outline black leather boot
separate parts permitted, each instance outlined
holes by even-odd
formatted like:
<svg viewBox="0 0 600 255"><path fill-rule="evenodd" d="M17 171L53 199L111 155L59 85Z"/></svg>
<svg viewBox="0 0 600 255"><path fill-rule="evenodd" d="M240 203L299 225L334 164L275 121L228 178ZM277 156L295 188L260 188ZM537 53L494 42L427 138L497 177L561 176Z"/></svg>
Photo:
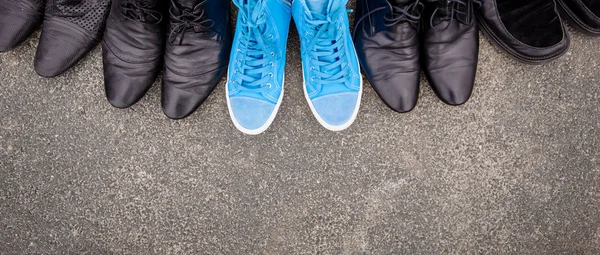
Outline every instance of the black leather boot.
<svg viewBox="0 0 600 255"><path fill-rule="evenodd" d="M530 64L539 64L553 60L563 55L568 50L570 42L570 38L566 29L562 21L557 12L554 0L484 0L481 7L477 13L481 29L488 38L502 49L518 60Z"/></svg>
<svg viewBox="0 0 600 255"><path fill-rule="evenodd" d="M422 48L421 58L423 65L423 69L433 90L440 99L449 105L461 105L468 101L473 89L478 61L479 43L479 37L476 18L474 13L475 6L479 7L482 3L478 0L429 0L426 5L423 25Z"/></svg>
<svg viewBox="0 0 600 255"><path fill-rule="evenodd" d="M164 112L169 118L178 119L185 118L195 111L207 98L222 78L228 65L231 46L230 1L218 0L170 0L171 5L167 44L165 53L164 72L162 88L162 105Z"/></svg>
<svg viewBox="0 0 600 255"><path fill-rule="evenodd" d="M163 0L113 0L111 12L107 21L106 29L103 41L103 57L105 88L108 101L115 107L124 108L131 106L141 99L154 83L162 67L165 41L165 34L163 13L167 6Z"/></svg>
<svg viewBox="0 0 600 255"><path fill-rule="evenodd" d="M559 10L564 18L565 18L575 27L586 33L591 35L600 36L600 1L594 0L557 0L558 5L560 6Z"/></svg>
<svg viewBox="0 0 600 255"><path fill-rule="evenodd" d="M38 46L34 62L35 66L35 70L40 76L47 77L54 77L59 75L70 68L75 64L97 45L101 41L104 29L105 22L110 6L110 0L48 0L46 5L44 25Z"/></svg>
<svg viewBox="0 0 600 255"><path fill-rule="evenodd" d="M362 67L369 81L382 100L392 109L399 112L409 112L416 106L419 91L420 71L419 27L424 4L419 0L358 0L354 34L354 39L357 53Z"/></svg>
<svg viewBox="0 0 600 255"><path fill-rule="evenodd" d="M12 49L26 40L43 21L44 1L42 0L0 0L0 52L5 52Z"/></svg>

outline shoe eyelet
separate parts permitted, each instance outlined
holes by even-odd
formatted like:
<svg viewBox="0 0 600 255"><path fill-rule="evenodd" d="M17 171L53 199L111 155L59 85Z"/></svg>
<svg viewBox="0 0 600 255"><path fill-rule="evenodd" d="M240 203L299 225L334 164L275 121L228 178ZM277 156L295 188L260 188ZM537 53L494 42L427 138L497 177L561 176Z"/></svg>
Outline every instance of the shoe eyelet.
<svg viewBox="0 0 600 255"><path fill-rule="evenodd" d="M273 52L270 53L271 56L275 56L275 53Z"/></svg>
<svg viewBox="0 0 600 255"><path fill-rule="evenodd" d="M266 85L268 88L272 88L272 84L271 83L267 83Z"/></svg>
<svg viewBox="0 0 600 255"><path fill-rule="evenodd" d="M316 67L312 66L311 65L310 70L314 70L315 68Z"/></svg>
<svg viewBox="0 0 600 255"><path fill-rule="evenodd" d="M238 72L237 68L236 70L235 68L234 73L237 74Z"/></svg>
<svg viewBox="0 0 600 255"><path fill-rule="evenodd" d="M315 79L315 77L313 75L311 78L311 81L314 81Z"/></svg>
<svg viewBox="0 0 600 255"><path fill-rule="evenodd" d="M270 65L273 66L274 66L274 62L270 62Z"/></svg>
<svg viewBox="0 0 600 255"><path fill-rule="evenodd" d="M340 26L338 26L338 30L341 30L343 28Z"/></svg>
<svg viewBox="0 0 600 255"><path fill-rule="evenodd" d="M275 75L271 72L267 74L271 77L272 77Z"/></svg>

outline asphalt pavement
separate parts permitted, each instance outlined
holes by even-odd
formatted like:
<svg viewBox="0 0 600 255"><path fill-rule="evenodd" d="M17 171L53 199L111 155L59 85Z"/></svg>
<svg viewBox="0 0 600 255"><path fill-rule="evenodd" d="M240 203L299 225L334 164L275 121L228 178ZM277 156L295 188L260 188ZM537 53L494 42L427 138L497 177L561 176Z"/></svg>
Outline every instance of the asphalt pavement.
<svg viewBox="0 0 600 255"><path fill-rule="evenodd" d="M258 136L246 136L236 130L228 116L223 82L205 104L187 119L176 121L165 118L160 107L160 80L136 106L124 110L111 107L105 99L99 47L71 70L56 79L39 78L32 69L39 32L12 52L0 54L0 254L586 254L600 254L600 40L572 30L572 49L560 60L533 67L510 59L482 37L478 74L472 99L464 106L452 107L440 102L424 79L418 106L411 113L399 114L387 108L369 85L365 85L362 109L354 126L338 134L322 128L312 115L303 95L298 36L293 27L289 43L285 96L280 112L268 132Z"/></svg>

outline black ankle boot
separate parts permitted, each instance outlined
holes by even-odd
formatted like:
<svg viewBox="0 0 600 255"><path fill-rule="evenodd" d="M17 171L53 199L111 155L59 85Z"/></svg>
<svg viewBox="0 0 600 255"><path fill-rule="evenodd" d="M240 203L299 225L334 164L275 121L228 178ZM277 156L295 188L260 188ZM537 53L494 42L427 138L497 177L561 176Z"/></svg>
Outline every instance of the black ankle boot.
<svg viewBox="0 0 600 255"><path fill-rule="evenodd" d="M554 0L484 0L482 6L477 14L481 29L488 38L502 49L518 60L531 64L540 64L557 58L563 55L568 50L570 42L570 38L566 29L562 21L557 12Z"/></svg>
<svg viewBox="0 0 600 255"><path fill-rule="evenodd" d="M230 1L220 0L170 0L171 5L167 44L165 53L164 72L162 88L162 104L164 112L169 118L177 119L184 118L191 114L205 101L224 75L228 65L231 46Z"/></svg>
<svg viewBox="0 0 600 255"><path fill-rule="evenodd" d="M354 36L356 50L362 67L369 81L382 100L392 109L399 112L409 112L416 106L419 91L420 71L419 29L421 16L424 6L420 0L358 0Z"/></svg>
<svg viewBox="0 0 600 255"><path fill-rule="evenodd" d="M8 0L0 0L0 52L9 51L26 40L43 21L44 1L42 0L20 0L16 1Z"/></svg>
<svg viewBox="0 0 600 255"><path fill-rule="evenodd" d="M115 107L124 108L131 106L141 99L154 83L162 67L165 41L165 33L164 24L167 19L164 14L167 5L161 0L113 0L111 12L107 21L106 29L103 41L103 57L105 88L108 101Z"/></svg>
<svg viewBox="0 0 600 255"><path fill-rule="evenodd" d="M38 46L35 58L35 71L40 75L44 77L54 77L59 75L70 68L75 64L97 45L101 41L104 29L105 22L110 6L110 0L48 0L46 5L44 25Z"/></svg>
<svg viewBox="0 0 600 255"><path fill-rule="evenodd" d="M564 18L565 18L575 27L586 33L597 36L600 36L600 1L594 0L557 0L558 5L560 6L559 10Z"/></svg>
<svg viewBox="0 0 600 255"><path fill-rule="evenodd" d="M423 23L424 31L422 35L422 49L421 58L423 65L423 69L433 90L440 99L449 105L462 105L469 99L473 89L478 61L479 43L479 35L474 12L481 4L479 0L429 0L426 5Z"/></svg>

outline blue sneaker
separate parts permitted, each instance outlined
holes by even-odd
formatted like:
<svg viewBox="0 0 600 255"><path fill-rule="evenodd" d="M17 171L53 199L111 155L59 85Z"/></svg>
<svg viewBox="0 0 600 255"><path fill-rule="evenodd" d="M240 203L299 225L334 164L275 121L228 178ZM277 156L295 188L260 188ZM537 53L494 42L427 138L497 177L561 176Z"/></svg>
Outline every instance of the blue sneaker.
<svg viewBox="0 0 600 255"><path fill-rule="evenodd" d="M262 133L271 125L281 104L284 86L284 71L286 59L285 55L288 35L291 18L291 3L287 0L232 0L239 9L233 47L231 53L226 90L227 103L232 120L236 128L244 133L253 135Z"/></svg>
<svg viewBox="0 0 600 255"><path fill-rule="evenodd" d="M358 60L352 40L346 6L348 0L295 0L292 7L292 12L300 37L304 77L304 91L311 110L322 126L333 131L340 131L349 127L355 120L359 110L362 93L362 79Z"/></svg>

